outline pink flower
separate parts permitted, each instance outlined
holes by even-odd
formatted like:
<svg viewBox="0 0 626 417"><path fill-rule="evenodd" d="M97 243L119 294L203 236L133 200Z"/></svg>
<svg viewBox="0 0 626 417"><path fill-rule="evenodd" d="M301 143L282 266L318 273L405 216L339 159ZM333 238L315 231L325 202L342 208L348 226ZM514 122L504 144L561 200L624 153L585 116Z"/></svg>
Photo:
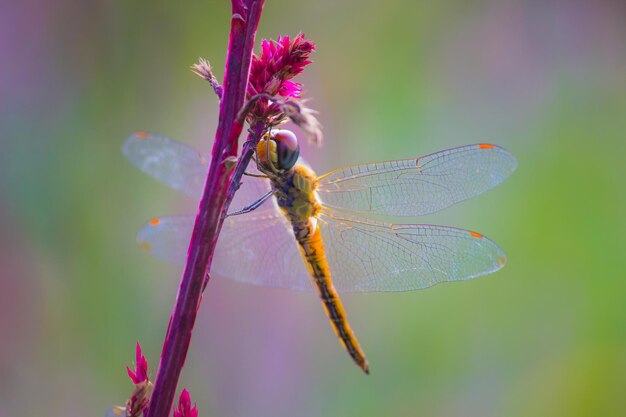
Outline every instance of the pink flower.
<svg viewBox="0 0 626 417"><path fill-rule="evenodd" d="M288 81L302 72L305 66L311 63L308 59L309 55L315 50L315 44L305 39L305 34L300 34L291 41L289 36L278 37L277 41L263 39L261 56L253 55L247 95L252 96L262 93L287 97L300 98L301 84Z"/></svg>
<svg viewBox="0 0 626 417"><path fill-rule="evenodd" d="M146 359L142 352L140 344L137 341L136 348L136 358L135 371L131 370L127 365L126 369L129 376L135 385L140 384L149 380L147 373L148 371L148 364Z"/></svg>
<svg viewBox="0 0 626 417"><path fill-rule="evenodd" d="M310 41L305 39L304 33L291 40L289 36L281 36L275 41L266 39L262 41L260 56L253 55L247 92L247 98L249 99L259 94L266 94L273 97L277 96L287 98L300 98L302 90L302 84L290 80L302 72L307 65L311 63L309 56L315 49L315 45ZM264 100L259 100L250 113L256 118L267 119L278 116L281 112L278 105Z"/></svg>
<svg viewBox="0 0 626 417"><path fill-rule="evenodd" d="M178 405L174 412L174 417L198 417L198 412L195 403L193 407L191 407L191 400L190 395L187 389L183 389L180 396Z"/></svg>

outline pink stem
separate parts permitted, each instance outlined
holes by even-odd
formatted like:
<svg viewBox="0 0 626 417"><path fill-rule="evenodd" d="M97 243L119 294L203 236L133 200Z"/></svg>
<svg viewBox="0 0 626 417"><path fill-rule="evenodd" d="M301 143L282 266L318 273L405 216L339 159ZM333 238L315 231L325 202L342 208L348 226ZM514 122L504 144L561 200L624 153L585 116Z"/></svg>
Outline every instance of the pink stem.
<svg viewBox="0 0 626 417"><path fill-rule="evenodd" d="M244 125L237 121L237 115L243 105L245 97L255 37L263 6L265 0L231 0L232 8L231 29L228 48L222 98L211 163L189 246L187 260L167 332L152 395L146 417L168 417L172 406L178 381L188 350L206 275L208 274L223 216L223 212L233 171L232 167L225 163L226 158L236 156L238 140Z"/></svg>

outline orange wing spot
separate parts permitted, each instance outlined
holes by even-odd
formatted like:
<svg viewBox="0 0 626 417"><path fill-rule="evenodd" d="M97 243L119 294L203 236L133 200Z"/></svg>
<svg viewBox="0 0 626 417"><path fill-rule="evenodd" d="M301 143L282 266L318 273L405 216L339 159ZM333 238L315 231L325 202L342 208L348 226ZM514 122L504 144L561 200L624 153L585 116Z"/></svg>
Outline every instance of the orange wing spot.
<svg viewBox="0 0 626 417"><path fill-rule="evenodd" d="M159 225L160 223L160 219L158 218L154 218L149 221L150 225L155 226Z"/></svg>
<svg viewBox="0 0 626 417"><path fill-rule="evenodd" d="M151 244L145 241L142 241L138 243L139 248L149 253L150 253L152 249Z"/></svg>
<svg viewBox="0 0 626 417"><path fill-rule="evenodd" d="M419 158L417 158L415 162L416 168L416 169L419 173L421 171L421 167L419 162Z"/></svg>
<svg viewBox="0 0 626 417"><path fill-rule="evenodd" d="M485 236L479 233L474 231L470 231L470 235L476 238L480 239L484 237Z"/></svg>
<svg viewBox="0 0 626 417"><path fill-rule="evenodd" d="M139 139L146 139L148 138L150 134L146 131L139 131L135 133L135 136Z"/></svg>
<svg viewBox="0 0 626 417"><path fill-rule="evenodd" d="M480 149L491 149L495 147L493 146L495 145L491 144L482 143L478 145Z"/></svg>
<svg viewBox="0 0 626 417"><path fill-rule="evenodd" d="M122 414L122 410L118 408L114 408L113 410L114 414L118 415L119 416L123 415Z"/></svg>
<svg viewBox="0 0 626 417"><path fill-rule="evenodd" d="M497 263L499 266L503 266L505 265L507 261L506 257L502 256L501 256L497 258Z"/></svg>

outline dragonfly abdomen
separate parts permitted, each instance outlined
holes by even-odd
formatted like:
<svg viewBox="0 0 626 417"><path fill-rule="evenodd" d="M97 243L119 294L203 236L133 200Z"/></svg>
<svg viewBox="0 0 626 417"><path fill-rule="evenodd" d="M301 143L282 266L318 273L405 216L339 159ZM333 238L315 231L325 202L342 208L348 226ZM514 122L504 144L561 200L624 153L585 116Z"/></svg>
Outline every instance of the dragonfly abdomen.
<svg viewBox="0 0 626 417"><path fill-rule="evenodd" d="M320 229L310 220L304 224L293 224L294 232L299 244L300 251L304 258L306 266L312 278L334 330L344 347L355 362L364 372L369 373L369 367L365 355L348 323L343 305L332 282L330 271L325 255Z"/></svg>

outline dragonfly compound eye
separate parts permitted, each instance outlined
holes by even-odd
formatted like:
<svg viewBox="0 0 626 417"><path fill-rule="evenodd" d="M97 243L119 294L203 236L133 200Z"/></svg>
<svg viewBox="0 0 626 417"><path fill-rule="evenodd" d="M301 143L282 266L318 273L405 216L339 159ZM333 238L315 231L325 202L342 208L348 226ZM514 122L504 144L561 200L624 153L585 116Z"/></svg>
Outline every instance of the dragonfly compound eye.
<svg viewBox="0 0 626 417"><path fill-rule="evenodd" d="M271 139L266 135L258 142L256 151L258 160L259 160L260 164L268 168L272 166L276 167L277 163L276 142L272 139Z"/></svg>
<svg viewBox="0 0 626 417"><path fill-rule="evenodd" d="M272 139L276 142L277 162L277 168L281 170L288 170L292 168L298 160L299 154L299 146L296 135L292 132L288 130L277 130L272 133Z"/></svg>

